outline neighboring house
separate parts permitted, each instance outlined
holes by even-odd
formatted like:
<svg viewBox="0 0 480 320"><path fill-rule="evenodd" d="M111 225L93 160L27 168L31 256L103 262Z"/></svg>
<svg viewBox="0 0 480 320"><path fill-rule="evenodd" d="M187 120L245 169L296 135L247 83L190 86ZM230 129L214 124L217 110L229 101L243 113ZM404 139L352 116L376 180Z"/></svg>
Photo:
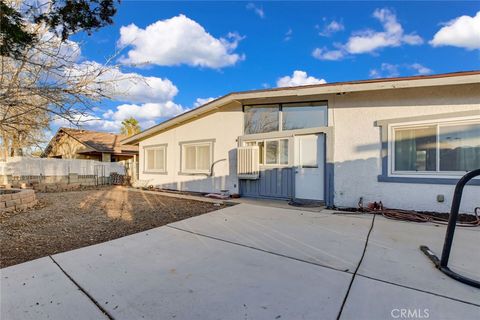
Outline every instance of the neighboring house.
<svg viewBox="0 0 480 320"><path fill-rule="evenodd" d="M386 207L449 212L455 183L468 171L480 167L480 71L447 74L333 83L232 93L148 129L123 141L140 147L140 179L158 187L207 192L225 190L245 196L286 199L295 198L325 201L327 206L356 207L361 197L364 202L382 201ZM461 209L470 213L480 203L480 179L474 179L465 189Z"/></svg>
<svg viewBox="0 0 480 320"><path fill-rule="evenodd" d="M116 162L134 159L138 154L138 147L136 146L122 144L121 141L128 136L102 132L65 128L60 128L51 140L41 156L50 158L73 159L90 159L105 162Z"/></svg>

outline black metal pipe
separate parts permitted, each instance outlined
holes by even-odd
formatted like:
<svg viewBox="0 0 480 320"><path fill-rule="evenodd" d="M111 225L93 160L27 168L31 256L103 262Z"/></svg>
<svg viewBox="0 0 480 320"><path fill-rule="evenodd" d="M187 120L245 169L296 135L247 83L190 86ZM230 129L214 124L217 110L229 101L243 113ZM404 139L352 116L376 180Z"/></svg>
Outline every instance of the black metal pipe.
<svg viewBox="0 0 480 320"><path fill-rule="evenodd" d="M458 217L460 205L462 197L464 186L472 179L477 176L480 176L480 169L476 169L465 174L458 182L455 188L447 229L441 258L440 263L440 267L447 267L452 246L453 242L454 234Z"/></svg>
<svg viewBox="0 0 480 320"><path fill-rule="evenodd" d="M480 289L480 281L475 280L464 276L452 270L448 267L448 263L452 245L459 212L460 204L464 187L470 180L477 176L480 176L480 168L466 173L458 182L455 188L454 195L452 202L451 210L447 228L445 238L441 259L440 259L425 245L420 246L420 250L434 263L435 267L448 276L458 281Z"/></svg>
<svg viewBox="0 0 480 320"><path fill-rule="evenodd" d="M445 267L441 267L439 268L443 273L457 281L461 282L466 284L480 289L480 282L470 278L464 276L458 273L453 271L446 266Z"/></svg>

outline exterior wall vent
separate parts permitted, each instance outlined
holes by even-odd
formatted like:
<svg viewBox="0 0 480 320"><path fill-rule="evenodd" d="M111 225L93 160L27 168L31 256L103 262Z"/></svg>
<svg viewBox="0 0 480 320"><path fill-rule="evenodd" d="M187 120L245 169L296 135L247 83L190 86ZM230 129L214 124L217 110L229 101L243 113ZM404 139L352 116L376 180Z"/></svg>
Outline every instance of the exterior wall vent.
<svg viewBox="0 0 480 320"><path fill-rule="evenodd" d="M237 147L237 175L239 179L259 179L259 146L246 146L244 147Z"/></svg>

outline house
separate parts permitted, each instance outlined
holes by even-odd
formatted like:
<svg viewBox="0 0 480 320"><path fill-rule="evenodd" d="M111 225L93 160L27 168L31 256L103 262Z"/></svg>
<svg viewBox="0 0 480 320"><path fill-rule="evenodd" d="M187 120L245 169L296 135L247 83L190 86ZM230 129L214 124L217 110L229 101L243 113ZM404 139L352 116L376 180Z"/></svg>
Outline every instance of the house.
<svg viewBox="0 0 480 320"><path fill-rule="evenodd" d="M105 162L116 162L133 159L138 155L138 146L126 145L120 142L128 136L103 132L64 128L60 128L44 150L43 157L51 158L72 159L90 159Z"/></svg>
<svg viewBox="0 0 480 320"><path fill-rule="evenodd" d="M382 201L385 207L448 212L457 180L468 171L480 167L480 71L333 83L231 93L125 139L122 143L140 146L140 178L150 185L180 190L207 192L219 192L224 189L243 196L282 199L308 199L324 201L327 206L356 207L361 197L364 202ZM480 179L473 179L466 188L461 205L462 211L471 212L480 205Z"/></svg>

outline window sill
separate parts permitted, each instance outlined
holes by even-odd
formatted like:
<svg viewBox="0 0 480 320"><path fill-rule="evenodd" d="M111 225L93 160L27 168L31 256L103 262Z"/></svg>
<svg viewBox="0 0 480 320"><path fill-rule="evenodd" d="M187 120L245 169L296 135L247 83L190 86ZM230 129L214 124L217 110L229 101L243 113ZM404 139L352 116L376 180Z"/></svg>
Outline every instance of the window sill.
<svg viewBox="0 0 480 320"><path fill-rule="evenodd" d="M208 176L206 177L210 176L210 173L208 172L184 172L180 171L179 173L178 171L178 175L189 176Z"/></svg>
<svg viewBox="0 0 480 320"><path fill-rule="evenodd" d="M376 178L378 182L397 183L427 184L448 185L456 185L461 177L455 178L446 178L424 177L402 177L394 176L396 177L380 175ZM480 186L480 179L473 179L466 185L471 185Z"/></svg>
<svg viewBox="0 0 480 320"><path fill-rule="evenodd" d="M157 174L164 175L168 175L168 172L160 171L143 171L143 174Z"/></svg>

